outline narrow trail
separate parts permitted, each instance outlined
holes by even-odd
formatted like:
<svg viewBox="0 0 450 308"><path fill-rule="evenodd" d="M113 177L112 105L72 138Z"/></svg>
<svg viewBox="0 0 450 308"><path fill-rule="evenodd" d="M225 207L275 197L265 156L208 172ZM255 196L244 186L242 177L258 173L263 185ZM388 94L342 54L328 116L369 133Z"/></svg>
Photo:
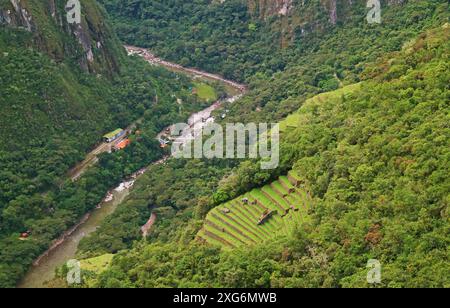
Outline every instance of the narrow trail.
<svg viewBox="0 0 450 308"><path fill-rule="evenodd" d="M149 232L150 232L152 227L156 221L157 217L158 216L154 213L152 213L150 218L145 225L141 227L141 231L144 238L148 236Z"/></svg>

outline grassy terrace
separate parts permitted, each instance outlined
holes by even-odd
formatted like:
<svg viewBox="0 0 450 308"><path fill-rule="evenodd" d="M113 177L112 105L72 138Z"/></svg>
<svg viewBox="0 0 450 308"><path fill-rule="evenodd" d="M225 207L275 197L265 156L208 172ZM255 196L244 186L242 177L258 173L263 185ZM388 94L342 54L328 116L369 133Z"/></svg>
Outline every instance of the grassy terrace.
<svg viewBox="0 0 450 308"><path fill-rule="evenodd" d="M302 189L303 181L297 174L290 172L288 176L282 176L276 181L259 189L255 189L248 193L236 199L221 205L215 208L208 213L203 226L197 236L198 240L213 245L219 246L225 249L231 249L242 246L254 245L271 239L281 235L289 235L295 229L296 225L307 220L309 201L306 192ZM261 218L269 211L273 211L272 215L265 219L263 223L258 224Z"/></svg>
<svg viewBox="0 0 450 308"><path fill-rule="evenodd" d="M113 254L105 254L100 256L88 259L82 260L80 263L81 269L99 274L100 273L107 269L110 265L114 256Z"/></svg>
<svg viewBox="0 0 450 308"><path fill-rule="evenodd" d="M200 82L196 82L194 85L197 92L197 96L201 99L210 102L214 101L218 99L216 91L213 87L205 83Z"/></svg>

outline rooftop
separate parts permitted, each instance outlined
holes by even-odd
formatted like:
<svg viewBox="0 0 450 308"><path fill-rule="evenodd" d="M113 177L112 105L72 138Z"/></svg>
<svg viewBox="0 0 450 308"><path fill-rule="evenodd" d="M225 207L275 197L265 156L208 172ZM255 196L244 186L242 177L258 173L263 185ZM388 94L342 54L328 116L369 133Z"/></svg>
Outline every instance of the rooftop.
<svg viewBox="0 0 450 308"><path fill-rule="evenodd" d="M116 149L120 149L120 150L125 148L132 142L128 139L125 139L119 143L115 146Z"/></svg>
<svg viewBox="0 0 450 308"><path fill-rule="evenodd" d="M109 138L107 139L111 138L115 137L115 136L123 131L123 129L119 129L121 128L117 129L114 131L104 135L103 137L105 138Z"/></svg>

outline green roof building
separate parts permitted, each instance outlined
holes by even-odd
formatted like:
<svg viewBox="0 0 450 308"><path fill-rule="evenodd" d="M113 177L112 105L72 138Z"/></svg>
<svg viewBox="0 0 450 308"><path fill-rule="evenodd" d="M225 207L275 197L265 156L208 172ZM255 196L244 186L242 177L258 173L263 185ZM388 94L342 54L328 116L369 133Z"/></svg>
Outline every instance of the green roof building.
<svg viewBox="0 0 450 308"><path fill-rule="evenodd" d="M125 131L122 129L117 129L114 131L104 135L103 137L106 142L111 142L119 138L125 134Z"/></svg>

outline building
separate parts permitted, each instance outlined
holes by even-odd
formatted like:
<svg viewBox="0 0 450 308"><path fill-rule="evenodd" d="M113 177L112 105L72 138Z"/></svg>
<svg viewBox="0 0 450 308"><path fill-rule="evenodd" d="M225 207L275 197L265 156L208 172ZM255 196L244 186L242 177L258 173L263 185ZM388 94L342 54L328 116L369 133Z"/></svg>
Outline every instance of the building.
<svg viewBox="0 0 450 308"><path fill-rule="evenodd" d="M170 143L170 141L165 139L159 138L158 140L160 144L161 149L162 148L166 148Z"/></svg>
<svg viewBox="0 0 450 308"><path fill-rule="evenodd" d="M25 231L27 232L22 232L20 235L19 239L22 240L24 240L30 237L31 233L31 231Z"/></svg>
<svg viewBox="0 0 450 308"><path fill-rule="evenodd" d="M131 143L130 139L126 138L128 139L125 139L120 142L116 145L114 146L114 150L118 151L124 149Z"/></svg>
<svg viewBox="0 0 450 308"><path fill-rule="evenodd" d="M121 137L125 135L126 132L122 129L118 129L105 135L103 137L105 141L106 142L110 143Z"/></svg>

